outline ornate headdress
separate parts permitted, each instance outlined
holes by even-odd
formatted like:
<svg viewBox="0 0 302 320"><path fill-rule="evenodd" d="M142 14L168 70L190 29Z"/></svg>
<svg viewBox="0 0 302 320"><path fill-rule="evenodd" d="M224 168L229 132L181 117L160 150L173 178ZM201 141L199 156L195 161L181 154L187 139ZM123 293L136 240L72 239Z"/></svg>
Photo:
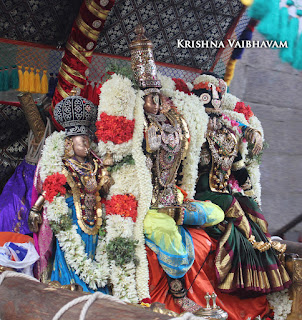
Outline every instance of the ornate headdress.
<svg viewBox="0 0 302 320"><path fill-rule="evenodd" d="M65 129L66 136L83 135L91 133L90 127L95 123L97 114L97 110L95 106L89 100L77 95L73 95L66 98L61 101L55 106L54 113L54 117L57 122Z"/></svg>
<svg viewBox="0 0 302 320"><path fill-rule="evenodd" d="M135 33L137 34L136 40L132 41L129 47L131 51L131 61L135 79L140 88L144 90L145 94L148 94L152 92L158 92L161 87L161 83L157 76L157 70L154 59L153 54L153 45L151 41L144 35L145 30L142 25L138 25L135 29Z"/></svg>

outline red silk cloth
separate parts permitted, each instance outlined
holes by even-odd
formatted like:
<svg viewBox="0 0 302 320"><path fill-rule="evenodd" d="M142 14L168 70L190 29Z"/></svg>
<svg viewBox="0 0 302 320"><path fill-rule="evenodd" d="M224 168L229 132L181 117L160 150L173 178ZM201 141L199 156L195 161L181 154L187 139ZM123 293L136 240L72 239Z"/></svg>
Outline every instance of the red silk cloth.
<svg viewBox="0 0 302 320"><path fill-rule="evenodd" d="M262 317L269 312L269 307L266 296L262 296L254 298L241 299L237 296L223 293L220 293L217 284L214 265L214 253L209 254L210 250L215 250L216 246L216 242L207 235L203 229L188 228L194 242L195 254L195 261L190 269L185 276L186 287L189 288L203 263L204 264L201 270L188 293L187 296L198 304L204 307L206 306L205 296L207 292L211 295L214 291L217 295L216 304L228 313L228 320L233 320L248 319L248 317L254 318L259 315ZM146 246L149 265L150 279L149 285L152 302L160 302L165 304L167 309L180 313L181 311L179 306L175 304L172 297L168 292L169 289L166 275L159 264L155 253ZM204 262L207 256L208 257L205 263Z"/></svg>
<svg viewBox="0 0 302 320"><path fill-rule="evenodd" d="M71 32L63 55L62 62L70 68L80 73L84 78L83 79L74 75L70 72L64 70L69 76L82 85L85 86L87 79L85 72L89 67L90 62L92 57L92 53L96 46L96 41L91 39L80 30L76 21L81 17L82 21L96 32L100 33L104 27L106 19L103 19L93 14L87 7L86 1L83 2L80 8L79 14L73 24ZM64 98L61 94L58 88L61 87L68 95L75 85L69 81L60 74L62 67L60 69L58 76L58 84L55 90L50 111L54 125L59 131L64 129L57 123L53 117L53 110L56 104ZM88 61L88 66L84 63L75 55L68 49L68 45L72 44L72 41L74 41L84 49L81 53L86 53L90 52L91 55L86 57ZM114 4L115 0L110 0L107 5L101 8L105 10L111 10ZM100 7L99 1L92 0L88 0L87 3L95 3L95 6ZM101 25L97 28L92 25L96 21L101 21ZM91 43L93 43L93 47L90 48Z"/></svg>

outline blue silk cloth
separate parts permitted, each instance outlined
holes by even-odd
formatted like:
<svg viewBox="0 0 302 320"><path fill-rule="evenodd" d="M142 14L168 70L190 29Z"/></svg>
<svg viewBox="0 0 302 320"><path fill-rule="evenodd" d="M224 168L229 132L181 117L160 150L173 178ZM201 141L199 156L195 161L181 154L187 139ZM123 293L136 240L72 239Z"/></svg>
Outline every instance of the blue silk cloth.
<svg viewBox="0 0 302 320"><path fill-rule="evenodd" d="M36 166L28 164L24 159L21 164L16 168L13 174L6 184L0 196L0 232L15 232L23 234L27 234L31 233L28 226L28 217L31 206L31 199L33 182Z"/></svg>
<svg viewBox="0 0 302 320"><path fill-rule="evenodd" d="M180 278L184 276L191 267L194 261L195 257L194 247L191 235L184 226L177 226L173 218L157 209L150 209L147 214L144 221L144 231L146 238L146 245L157 254L158 260L164 271L172 278ZM210 226L220 223L224 218L224 213L222 209L216 205L210 202L194 201L190 203L190 210L185 208L183 225L206 226Z"/></svg>
<svg viewBox="0 0 302 320"><path fill-rule="evenodd" d="M56 240L56 250L52 273L51 278L52 281L59 281L61 285L67 285L76 283L82 286L84 291L93 293L95 291L88 287L86 283L82 280L79 277L71 267L67 264L62 250L59 245L58 240ZM98 235L89 235L84 232L79 226L77 221L76 212L73 200L73 196L66 199L68 206L72 211L72 216L73 224L76 224L78 228L77 232L81 237L85 245L85 252L88 256L88 258L94 259L98 242ZM97 291L101 291L103 293L108 294L109 290L105 287L103 288L98 288Z"/></svg>

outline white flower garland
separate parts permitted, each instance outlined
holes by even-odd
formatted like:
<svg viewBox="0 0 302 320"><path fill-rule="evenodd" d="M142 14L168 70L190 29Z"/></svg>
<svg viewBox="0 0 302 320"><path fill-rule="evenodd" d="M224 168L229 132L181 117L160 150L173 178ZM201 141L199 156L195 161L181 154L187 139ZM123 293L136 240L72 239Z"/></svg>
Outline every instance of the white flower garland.
<svg viewBox="0 0 302 320"><path fill-rule="evenodd" d="M193 84L194 85L195 85L201 82L208 82L214 84L215 86L219 86L219 80L213 76L212 75L208 75L202 74L204 75L199 75L198 77L194 79Z"/></svg>
<svg viewBox="0 0 302 320"><path fill-rule="evenodd" d="M133 194L138 202L136 223L132 222L131 218L126 218L116 215L111 215L107 217L107 230L106 242L121 236L139 241L136 247L136 254L139 258L139 265L135 266L133 262L123 266L116 265L114 261L110 261L110 279L113 286L113 294L123 300L130 301L134 303L149 297L149 288L148 284L149 276L148 263L145 248L145 242L143 228L143 221L151 203L152 191L151 175L145 164L146 159L141 146L142 146L144 131L143 91L135 92L129 79L115 75L104 84L101 90L99 116L103 111L110 115L125 116L130 119L135 119L135 124L133 138L125 144L114 145L111 141L107 143L99 142L99 149L103 154L109 151L113 153L114 158L117 162L130 153L135 161L135 165L125 164L111 175L116 183L110 188L109 199L114 195ZM117 86L117 89L123 88L131 92L127 97L132 100L124 100L123 96L116 94L116 90L111 90L111 86Z"/></svg>
<svg viewBox="0 0 302 320"><path fill-rule="evenodd" d="M133 120L134 113L135 99L135 91L132 86L132 82L128 79L116 74L113 74L110 80L106 81L102 86L101 90L98 113L98 121L102 112L104 112L108 115L115 116L122 116L129 120ZM132 140L119 144L115 144L109 140L106 144L101 139L98 143L98 151L100 156L104 156L107 152L111 152L115 161L120 161L124 157L131 153L132 144Z"/></svg>
<svg viewBox="0 0 302 320"><path fill-rule="evenodd" d="M291 309L293 301L289 299L288 289L282 291L273 293L267 295L267 299L274 312L274 320L286 320L288 315L291 313Z"/></svg>
<svg viewBox="0 0 302 320"><path fill-rule="evenodd" d="M140 196L139 191L139 179L137 179L136 165L124 164L119 170L112 172L112 174L111 175L115 183L111 187L109 193L107 197L109 200L113 195L122 194L133 194L137 200Z"/></svg>
<svg viewBox="0 0 302 320"><path fill-rule="evenodd" d="M96 251L95 260L91 260L85 252L85 245L77 231L78 227L74 224L71 228L60 232L56 234L60 246L64 254L66 262L75 272L91 289L95 290L99 287L103 287L106 285L109 273L108 263L104 240L99 237L99 241ZM61 173L63 168L62 158L64 154L64 146L65 132L55 132L47 138L42 152L42 156L39 164L41 175L42 182L50 175L57 173ZM64 196L56 196L51 204L46 200L45 202L46 216L49 222L58 222L65 216L70 216L67 203Z"/></svg>
<svg viewBox="0 0 302 320"><path fill-rule="evenodd" d="M128 302L137 303L138 301L135 279L135 273L136 269L135 264L131 262L122 266L116 265L115 261L111 259L110 264L110 281L113 286L113 295L118 298L124 300ZM128 217L125 218L119 215L108 215L106 221L106 228L107 234L106 241L107 245L111 240L113 240L118 237L129 238L133 237L134 222L133 222L132 218Z"/></svg>
<svg viewBox="0 0 302 320"><path fill-rule="evenodd" d="M162 85L161 92L161 93L165 95L167 97L171 97L176 89L176 85L172 78L166 76L159 73L158 72L158 77L161 82L161 87Z"/></svg>
<svg viewBox="0 0 302 320"><path fill-rule="evenodd" d="M121 116L125 117L129 120L133 120L133 115L135 103L135 91L132 87L132 83L129 79L124 77L117 74L113 74L110 80L106 81L101 88L100 100L99 101L98 119L100 118L100 114L103 112L113 116Z"/></svg>
<svg viewBox="0 0 302 320"><path fill-rule="evenodd" d="M136 248L136 254L139 258L139 263L136 269L136 284L138 297L140 301L150 297L149 290L149 272L147 256L145 247L144 224L144 219L149 209L151 203L153 187L152 184L151 173L146 164L146 159L142 147L144 136L144 121L145 121L143 105L144 105L144 101L143 97L144 95L143 91L139 90L136 95L135 116L136 121L133 138L133 148L132 153L136 169L136 178L139 182L139 192L137 212L137 219L134 228L134 239L138 241L138 244Z"/></svg>
<svg viewBox="0 0 302 320"><path fill-rule="evenodd" d="M227 92L223 95L222 100L222 109L225 110L229 110L233 111L234 110L237 103L238 101L239 103L240 99L233 95Z"/></svg>
<svg viewBox="0 0 302 320"><path fill-rule="evenodd" d="M190 141L188 150L186 158L183 162L183 174L182 187L188 194L188 198L193 198L195 194L196 183L198 176L198 167L200 151L203 143L205 142L205 134L207 127L208 120L208 116L205 111L203 104L197 96L193 95L188 95L183 92L176 90L172 97L173 104L184 118L188 125L191 140Z"/></svg>

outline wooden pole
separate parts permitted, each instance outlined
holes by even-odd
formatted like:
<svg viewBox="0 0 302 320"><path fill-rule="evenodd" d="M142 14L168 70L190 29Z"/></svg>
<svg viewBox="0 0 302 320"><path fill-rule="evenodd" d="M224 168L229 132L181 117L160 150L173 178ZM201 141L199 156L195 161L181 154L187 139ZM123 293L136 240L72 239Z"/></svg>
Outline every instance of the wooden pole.
<svg viewBox="0 0 302 320"><path fill-rule="evenodd" d="M65 289L49 287L47 285L22 278L5 278L0 287L0 320L51 320L60 309L69 302L75 298L88 294L77 292L73 292ZM141 307L128 304L123 304L103 299L95 301L90 307L86 315L85 320L120 320L124 319L131 320L161 320L170 319L171 317L163 314L155 313L146 308ZM60 320L75 320L79 319L80 313L86 301L74 306L63 314Z"/></svg>

